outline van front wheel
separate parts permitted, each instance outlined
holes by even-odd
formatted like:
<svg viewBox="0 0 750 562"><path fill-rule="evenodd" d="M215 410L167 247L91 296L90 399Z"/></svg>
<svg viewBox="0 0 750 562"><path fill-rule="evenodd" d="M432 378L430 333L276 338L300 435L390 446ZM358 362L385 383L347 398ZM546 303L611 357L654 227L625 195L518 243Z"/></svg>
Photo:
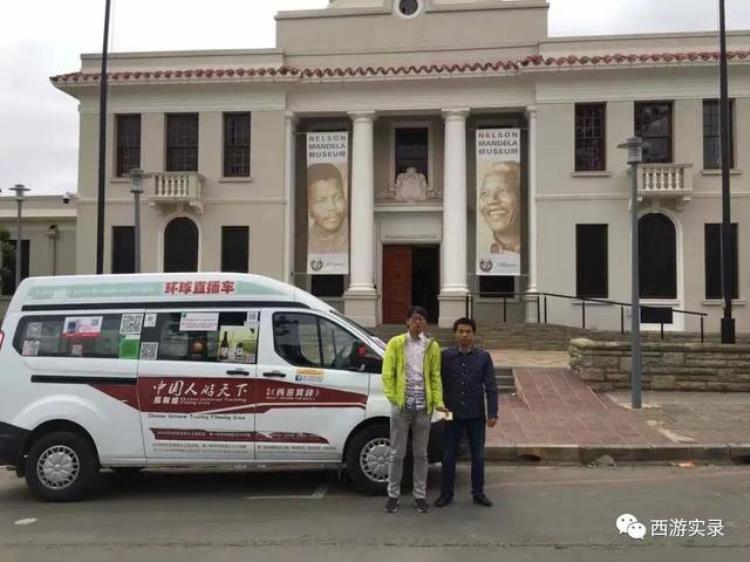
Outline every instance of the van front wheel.
<svg viewBox="0 0 750 562"><path fill-rule="evenodd" d="M377 424L365 428L354 435L349 445L345 461L347 470L353 485L358 491L373 495L385 493L388 479L389 435L389 428L387 424Z"/></svg>
<svg viewBox="0 0 750 562"><path fill-rule="evenodd" d="M99 469L97 457L94 447L86 438L76 433L68 432L55 432L41 437L32 445L26 460L25 472L27 483L33 494L42 500L56 502L68 502L83 499L91 492L98 478Z"/></svg>

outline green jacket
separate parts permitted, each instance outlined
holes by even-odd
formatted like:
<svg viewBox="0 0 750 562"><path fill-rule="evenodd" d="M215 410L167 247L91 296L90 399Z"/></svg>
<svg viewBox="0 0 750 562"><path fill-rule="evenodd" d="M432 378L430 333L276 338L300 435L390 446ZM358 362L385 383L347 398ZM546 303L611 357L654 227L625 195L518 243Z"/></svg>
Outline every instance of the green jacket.
<svg viewBox="0 0 750 562"><path fill-rule="evenodd" d="M382 370L382 376L384 392L389 401L400 408L404 407L406 400L406 340L408 333L393 337L388 343L385 352ZM442 383L440 370L441 366L441 355L440 346L434 339L430 338L426 346L423 371L425 382L425 401L428 412L432 413L433 409L444 406L442 395Z"/></svg>

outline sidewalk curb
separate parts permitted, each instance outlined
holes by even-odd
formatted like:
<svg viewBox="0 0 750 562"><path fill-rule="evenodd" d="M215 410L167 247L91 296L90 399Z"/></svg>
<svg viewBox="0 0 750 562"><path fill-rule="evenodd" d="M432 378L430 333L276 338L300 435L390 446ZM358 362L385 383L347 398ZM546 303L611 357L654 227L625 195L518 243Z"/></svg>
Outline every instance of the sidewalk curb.
<svg viewBox="0 0 750 562"><path fill-rule="evenodd" d="M681 444L659 445L595 445L559 444L534 444L487 446L485 450L485 459L489 462L514 463L523 464L534 463L589 464L606 455L612 458L615 462L626 463L660 463L682 461L704 461L745 464L750 462L750 443L746 444Z"/></svg>

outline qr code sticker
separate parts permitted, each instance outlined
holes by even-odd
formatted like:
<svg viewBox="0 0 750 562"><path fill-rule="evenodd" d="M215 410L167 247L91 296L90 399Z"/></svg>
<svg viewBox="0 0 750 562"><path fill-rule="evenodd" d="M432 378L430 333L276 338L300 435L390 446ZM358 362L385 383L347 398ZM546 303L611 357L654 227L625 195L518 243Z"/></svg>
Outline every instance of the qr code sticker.
<svg viewBox="0 0 750 562"><path fill-rule="evenodd" d="M26 337L30 339L40 338L42 335L42 330L43 324L38 322L33 322L28 324L26 331Z"/></svg>
<svg viewBox="0 0 750 562"><path fill-rule="evenodd" d="M140 360L147 360L152 361L157 359L159 343L155 342L145 342L141 344L140 356Z"/></svg>
<svg viewBox="0 0 750 562"><path fill-rule="evenodd" d="M144 314L123 314L120 329L120 334L126 336L132 335L135 336L140 336L143 322Z"/></svg>

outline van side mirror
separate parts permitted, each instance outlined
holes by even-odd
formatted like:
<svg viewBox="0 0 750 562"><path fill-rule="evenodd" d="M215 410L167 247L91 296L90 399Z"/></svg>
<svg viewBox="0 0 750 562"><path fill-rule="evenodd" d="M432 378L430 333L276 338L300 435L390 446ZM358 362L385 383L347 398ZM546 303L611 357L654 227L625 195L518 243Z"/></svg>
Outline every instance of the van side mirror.
<svg viewBox="0 0 750 562"><path fill-rule="evenodd" d="M364 343L360 341L357 341L352 344L352 349L350 357L350 367L352 371L371 373L380 373L382 366L382 362L380 358L372 354L368 346Z"/></svg>

